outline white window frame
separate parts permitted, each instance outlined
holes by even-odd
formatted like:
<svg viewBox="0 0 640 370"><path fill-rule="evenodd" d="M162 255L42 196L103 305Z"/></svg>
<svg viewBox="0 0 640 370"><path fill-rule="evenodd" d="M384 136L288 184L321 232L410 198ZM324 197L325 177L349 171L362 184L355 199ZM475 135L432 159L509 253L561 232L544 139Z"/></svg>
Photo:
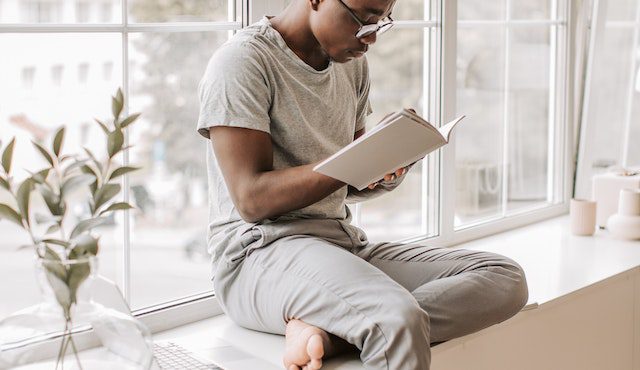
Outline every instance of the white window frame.
<svg viewBox="0 0 640 370"><path fill-rule="evenodd" d="M606 28L621 28L633 30L632 45L637 49L640 45L640 3L636 2L634 20L616 21L607 21L608 0L585 0L585 6L590 5L590 17L588 21L590 25L590 34L582 106L580 129L580 146L578 150L578 166L576 176L575 192L576 197L585 198L591 197L591 177L594 173L591 167L597 153L587 149L596 139L596 132L594 128L597 122L592 122L589 116L591 104L591 89L595 55L600 51L596 48L604 41ZM625 118L621 132L620 141L612 147L619 147L617 161L621 167L625 168L630 165L629 160L629 154L631 142L631 127L635 78L630 78L626 97ZM629 75L631 77L635 75L639 65L634 51L632 51Z"/></svg>
<svg viewBox="0 0 640 370"><path fill-rule="evenodd" d="M432 186L437 189L438 205L435 218L431 214L426 218L438 232L437 236L426 239L424 236L405 241L428 245L449 246L566 213L571 189L572 169L570 165L572 142L570 133L572 112L568 99L571 88L568 80L572 74L572 55L568 46L571 27L568 4L565 19L558 22L564 29L564 37L559 39L567 52L563 68L565 78L560 81L561 86L551 90L551 96L555 90L567 98L561 101L562 109L552 110L558 114L555 121L561 126L556 135L550 135L550 147L563 158L556 158L551 168L555 176L549 176L562 180L556 184L560 202L556 205L522 211L458 230L454 227L455 192L441 189L455 189L455 166L449 164L455 163L455 134L451 144L446 146L424 164L423 184L430 180ZM276 14L285 4L285 0L227 0L229 5L228 22L193 22L162 24L128 23L127 0L122 0L122 19L120 24L0 24L0 33L108 32L122 34L123 93L129 98L128 44L130 32L183 32L227 30L231 34L246 25L260 19L263 14ZM439 97L423 105L430 108L429 117L435 117L437 123L446 122L456 116L456 95L457 1L441 0L431 0L438 1L439 16L434 25L427 21L412 21L398 22L400 26L428 28L431 42L438 42L441 46L439 52L435 53L425 50L425 63L431 63L430 74L436 69L439 75L424 77L432 80L425 88L438 90L434 96ZM135 315L148 325L153 333L221 314L221 309L212 291L135 311ZM130 256L131 250L129 213L125 212L124 239L122 253L122 272L118 278L118 285L122 288L125 299L130 303ZM123 175L124 201L129 200L128 177ZM438 176L427 176L428 168L437 169ZM123 161L125 165L129 163L129 153L125 151ZM129 113L125 103L125 116ZM428 207L422 206L425 213ZM433 68L434 63L440 70Z"/></svg>

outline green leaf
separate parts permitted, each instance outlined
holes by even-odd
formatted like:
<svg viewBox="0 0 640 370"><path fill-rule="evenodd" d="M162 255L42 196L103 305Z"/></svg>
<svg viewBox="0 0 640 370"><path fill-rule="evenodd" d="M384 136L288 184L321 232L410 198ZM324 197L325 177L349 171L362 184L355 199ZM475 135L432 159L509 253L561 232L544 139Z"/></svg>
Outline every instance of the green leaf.
<svg viewBox="0 0 640 370"><path fill-rule="evenodd" d="M110 133L110 132L106 125L102 122L96 118L93 119L98 123L98 124L106 135L109 135Z"/></svg>
<svg viewBox="0 0 640 370"><path fill-rule="evenodd" d="M122 210L133 209L134 207L129 204L125 202L118 202L120 203L115 203L111 204L108 208L102 211L99 215L101 215L107 212L111 211Z"/></svg>
<svg viewBox="0 0 640 370"><path fill-rule="evenodd" d="M117 122L123 108L123 103L124 101L121 89L118 89L116 96L117 97L112 97L112 111L114 119L114 122Z"/></svg>
<svg viewBox="0 0 640 370"><path fill-rule="evenodd" d="M59 196L52 191L48 187L44 186L40 186L39 191L52 215L59 216L63 216L64 212L60 205L61 200Z"/></svg>
<svg viewBox="0 0 640 370"><path fill-rule="evenodd" d="M6 179L2 176L0 176L0 186L4 188L8 191L11 192L11 188L9 183L7 179Z"/></svg>
<svg viewBox="0 0 640 370"><path fill-rule="evenodd" d="M62 144L63 142L65 132L65 128L64 126L59 129L55 135L53 143L53 151L56 157L58 157L60 153Z"/></svg>
<svg viewBox="0 0 640 370"><path fill-rule="evenodd" d="M48 234L56 232L60 230L60 225L58 224L53 224L46 230L45 234Z"/></svg>
<svg viewBox="0 0 640 370"><path fill-rule="evenodd" d="M39 245L31 244L23 244L25 245L21 245L15 250L21 251L19 250L23 250L29 248L29 249L33 248L37 248L38 246Z"/></svg>
<svg viewBox="0 0 640 370"><path fill-rule="evenodd" d="M68 285L71 303L76 303L77 299L77 291L80 286L87 278L90 274L91 270L89 261L85 261L69 265Z"/></svg>
<svg viewBox="0 0 640 370"><path fill-rule="evenodd" d="M85 174L78 174L71 177L66 180L63 184L61 188L61 196L64 197L69 194L75 189L82 186L86 186L90 184L95 181L94 176Z"/></svg>
<svg viewBox="0 0 640 370"><path fill-rule="evenodd" d="M14 137L7 146L4 151L2 157L2 165L7 175L10 173L11 166L13 153L15 142L15 137Z"/></svg>
<svg viewBox="0 0 640 370"><path fill-rule="evenodd" d="M54 250L49 247L45 245L45 254L44 256L45 260L53 261L57 261L59 263L61 260L59 256ZM57 276L59 276L64 280L66 280L66 271L63 271L62 273Z"/></svg>
<svg viewBox="0 0 640 370"><path fill-rule="evenodd" d="M30 225L29 212L29 204L31 193L34 188L35 182L30 178L26 178L19 187L17 193L16 198L20 212L27 224Z"/></svg>
<svg viewBox="0 0 640 370"><path fill-rule="evenodd" d="M90 150L85 147L84 150L88 155L96 166L97 167L100 174L103 172L103 168L101 163L96 158Z"/></svg>
<svg viewBox="0 0 640 370"><path fill-rule="evenodd" d="M79 168L79 169L89 161L87 160L78 160L76 159L73 163L67 166L63 171L63 176L65 177L71 174L74 170Z"/></svg>
<svg viewBox="0 0 640 370"><path fill-rule="evenodd" d="M57 216L45 215L40 213L36 213L34 218L37 224L53 223L57 223L63 219L59 216Z"/></svg>
<svg viewBox="0 0 640 370"><path fill-rule="evenodd" d="M71 233L71 239L73 239L84 232L107 222L110 219L107 217L98 217L85 220L78 223Z"/></svg>
<svg viewBox="0 0 640 370"><path fill-rule="evenodd" d="M97 190L94 196L94 200L95 210L97 211L100 207L106 203L114 197L120 192L121 186L118 184L105 184Z"/></svg>
<svg viewBox="0 0 640 370"><path fill-rule="evenodd" d="M71 245L69 242L63 240L50 238L48 239L44 239L40 242L51 244L62 246L62 247L67 248Z"/></svg>
<svg viewBox="0 0 640 370"><path fill-rule="evenodd" d="M129 125L135 121L141 114L142 113L136 113L131 115L121 122L120 125L123 128L127 127Z"/></svg>
<svg viewBox="0 0 640 370"><path fill-rule="evenodd" d="M87 233L83 233L74 240L75 244L69 255L69 258L74 259L85 256L90 255L95 256L98 252L98 245L99 239Z"/></svg>
<svg viewBox="0 0 640 370"><path fill-rule="evenodd" d="M114 179L127 173L135 171L140 169L140 167L124 166L125 167L120 167L115 169L109 176L107 181L110 181Z"/></svg>
<svg viewBox="0 0 640 370"><path fill-rule="evenodd" d="M108 135L107 146L109 157L111 158L121 150L124 142L124 135L121 129L117 128L112 132Z"/></svg>
<svg viewBox="0 0 640 370"><path fill-rule="evenodd" d="M22 218L20 214L15 210L9 206L5 204L0 204L0 217L6 219L15 223L22 227L25 227L22 223Z"/></svg>
<svg viewBox="0 0 640 370"><path fill-rule="evenodd" d="M31 179L36 183L41 184L45 183L51 168L47 168L42 170L35 173L30 173L31 175Z"/></svg>
<svg viewBox="0 0 640 370"><path fill-rule="evenodd" d="M41 145L33 141L32 140L32 144L37 148L40 153L51 166L55 165L54 164L53 158L46 148L45 148Z"/></svg>
<svg viewBox="0 0 640 370"><path fill-rule="evenodd" d="M70 290L65 280L61 279L50 269L53 263L47 264L45 261L45 274L49 283L51 287L54 292L56 299L64 311L65 317L68 317L70 313L70 309L72 301L71 294Z"/></svg>

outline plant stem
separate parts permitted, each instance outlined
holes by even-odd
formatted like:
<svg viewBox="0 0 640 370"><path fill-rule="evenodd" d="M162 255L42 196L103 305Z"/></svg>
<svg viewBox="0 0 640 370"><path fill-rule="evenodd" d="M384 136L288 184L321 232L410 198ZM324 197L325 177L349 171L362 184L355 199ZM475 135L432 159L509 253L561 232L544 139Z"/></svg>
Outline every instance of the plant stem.
<svg viewBox="0 0 640 370"><path fill-rule="evenodd" d="M65 326L63 331L63 335L60 348L58 354L56 362L56 366L55 369L57 370L59 365L61 364L61 360L63 359L63 352L65 349L66 334L68 329L69 321L65 320Z"/></svg>
<svg viewBox="0 0 640 370"><path fill-rule="evenodd" d="M71 342L73 352L77 362L78 366L80 370L83 370L78 354L78 353L74 340L70 333L69 341ZM71 320L69 320L70 325L71 324Z"/></svg>

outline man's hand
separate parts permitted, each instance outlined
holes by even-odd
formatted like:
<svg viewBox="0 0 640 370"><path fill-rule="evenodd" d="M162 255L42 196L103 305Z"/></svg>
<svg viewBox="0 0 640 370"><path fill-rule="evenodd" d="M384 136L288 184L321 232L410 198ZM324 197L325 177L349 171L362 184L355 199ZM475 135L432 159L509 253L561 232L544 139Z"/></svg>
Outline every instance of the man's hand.
<svg viewBox="0 0 640 370"><path fill-rule="evenodd" d="M407 166L402 168L398 169L393 173L388 174L384 176L384 178L380 180L368 185L368 189L373 189L379 184L384 181L389 182L389 181L393 181L399 177L404 175L409 170L410 166Z"/></svg>

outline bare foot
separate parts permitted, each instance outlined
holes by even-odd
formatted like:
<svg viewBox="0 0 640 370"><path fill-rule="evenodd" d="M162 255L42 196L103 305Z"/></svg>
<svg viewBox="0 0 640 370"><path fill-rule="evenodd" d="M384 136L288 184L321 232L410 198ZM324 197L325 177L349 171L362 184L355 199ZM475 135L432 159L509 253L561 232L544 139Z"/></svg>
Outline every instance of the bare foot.
<svg viewBox="0 0 640 370"><path fill-rule="evenodd" d="M331 349L331 344L329 336L325 331L296 319L288 321L286 328L286 347L283 360L286 370L316 370L321 368L322 364L322 359L325 354L325 350Z"/></svg>

